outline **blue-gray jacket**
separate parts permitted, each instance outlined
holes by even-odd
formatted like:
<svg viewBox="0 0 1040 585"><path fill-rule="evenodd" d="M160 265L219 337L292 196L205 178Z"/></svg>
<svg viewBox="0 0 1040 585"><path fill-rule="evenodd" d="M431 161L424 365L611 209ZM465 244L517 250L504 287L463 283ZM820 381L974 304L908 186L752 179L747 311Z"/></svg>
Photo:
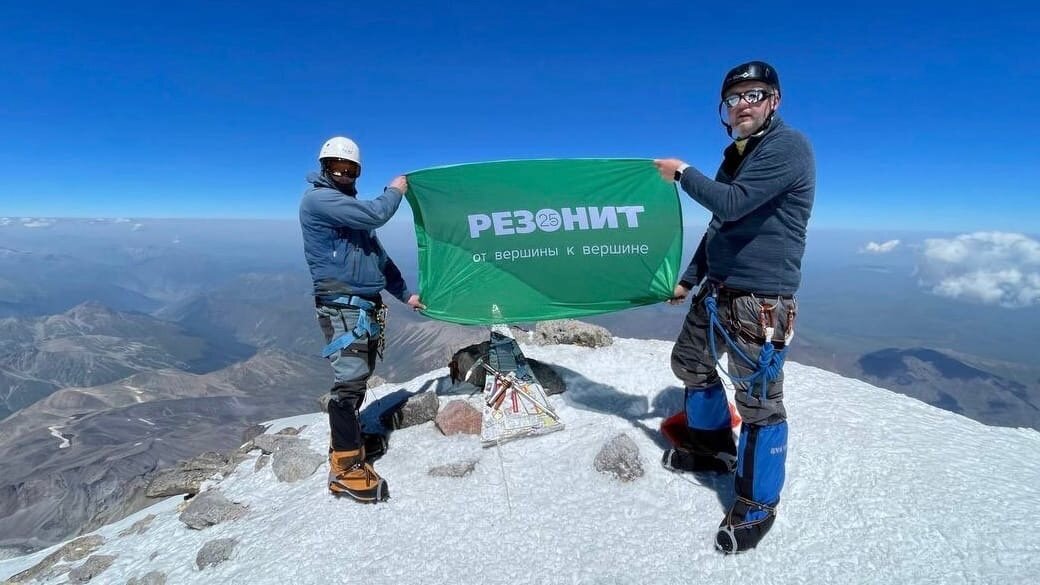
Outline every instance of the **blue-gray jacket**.
<svg viewBox="0 0 1040 585"><path fill-rule="evenodd" d="M403 277L378 240L374 230L389 221L401 203L403 194L395 188L386 188L383 194L373 200L359 200L338 190L318 172L311 172L306 178L313 186L303 194L299 214L304 246L304 252L314 283L314 294L319 300L328 301L344 295L355 295L375 299L384 289L404 303L410 295Z"/></svg>
<svg viewBox="0 0 1040 585"><path fill-rule="evenodd" d="M779 116L775 116L764 136L750 139L744 155L740 156L733 145L727 148L724 160L713 181L690 166L683 171L680 182L682 189L714 215L691 263L680 282L688 287L706 276L729 287L743 291L767 294L793 295L801 284L801 263L805 248L807 227L815 197L815 163L811 145L801 133L785 125Z"/></svg>

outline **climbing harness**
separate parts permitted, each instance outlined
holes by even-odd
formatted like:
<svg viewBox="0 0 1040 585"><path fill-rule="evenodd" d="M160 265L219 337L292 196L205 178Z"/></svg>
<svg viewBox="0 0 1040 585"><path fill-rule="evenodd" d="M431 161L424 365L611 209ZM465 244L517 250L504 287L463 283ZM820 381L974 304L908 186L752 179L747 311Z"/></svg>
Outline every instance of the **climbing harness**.
<svg viewBox="0 0 1040 585"><path fill-rule="evenodd" d="M718 312L717 300L718 292L716 288L703 298L709 319L709 330L708 334L710 350L715 364L720 364L713 332L717 332L731 349L732 354L752 368L752 372L746 376L737 376L720 369L734 384L741 383L747 385L749 398L755 398L754 387L760 387L757 399L761 402L767 399L768 384L780 376L789 345L794 335L794 320L795 312L793 308L788 308L783 348L777 351L773 342L775 317L772 312L779 304L770 305L760 304L759 315L759 322L765 334L760 352L757 360L751 358L740 349L721 322Z"/></svg>
<svg viewBox="0 0 1040 585"><path fill-rule="evenodd" d="M322 349L322 356L328 358L348 347L356 340L366 335L372 337L379 336L377 349L377 353L381 359L384 345L383 332L386 320L386 308L382 307L371 315L377 303L352 295L338 298L329 303L331 306L356 308L359 312L357 322L353 328L347 329L345 318L340 314L340 318L346 332L333 340Z"/></svg>

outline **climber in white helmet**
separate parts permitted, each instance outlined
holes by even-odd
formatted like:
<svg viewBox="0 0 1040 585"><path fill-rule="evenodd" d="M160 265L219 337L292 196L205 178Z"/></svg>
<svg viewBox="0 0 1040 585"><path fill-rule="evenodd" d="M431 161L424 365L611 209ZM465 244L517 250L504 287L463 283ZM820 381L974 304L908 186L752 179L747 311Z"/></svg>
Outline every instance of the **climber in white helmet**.
<svg viewBox="0 0 1040 585"><path fill-rule="evenodd" d="M327 404L330 426L329 489L334 495L372 504L389 498L386 481L377 474L370 464L375 437L362 435L359 413L377 357L381 352L385 311L380 293L384 290L414 309L424 308L418 295L410 292L400 272L377 238L375 230L387 223L396 211L408 186L405 175L394 178L379 197L369 200L358 199L355 184L362 171L362 160L359 146L349 138L338 136L325 141L319 152L320 172L312 172L306 177L312 186L304 193L300 206L300 221L306 258L314 284L313 290L318 321L327 344L323 353L333 366L334 380Z"/></svg>

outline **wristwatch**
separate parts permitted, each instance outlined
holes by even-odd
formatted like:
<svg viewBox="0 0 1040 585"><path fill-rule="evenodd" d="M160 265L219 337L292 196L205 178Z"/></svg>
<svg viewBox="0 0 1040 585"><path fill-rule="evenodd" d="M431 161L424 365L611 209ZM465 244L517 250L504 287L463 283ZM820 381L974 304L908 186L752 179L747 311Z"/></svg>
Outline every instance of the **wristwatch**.
<svg viewBox="0 0 1040 585"><path fill-rule="evenodd" d="M680 182L683 172L691 165L684 163L675 171L674 178L675 182Z"/></svg>

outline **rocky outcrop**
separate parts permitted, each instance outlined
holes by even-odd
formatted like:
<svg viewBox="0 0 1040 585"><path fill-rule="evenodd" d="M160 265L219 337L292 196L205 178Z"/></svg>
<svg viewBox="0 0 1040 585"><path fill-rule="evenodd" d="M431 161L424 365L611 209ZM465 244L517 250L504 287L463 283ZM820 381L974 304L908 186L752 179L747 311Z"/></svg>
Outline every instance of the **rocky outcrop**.
<svg viewBox="0 0 1040 585"><path fill-rule="evenodd" d="M394 414L392 429L405 429L433 421L437 416L437 412L441 406L441 401L437 396L437 392L427 390L409 398Z"/></svg>
<svg viewBox="0 0 1040 585"><path fill-rule="evenodd" d="M236 462L234 457L211 451L185 461L180 462L173 468L160 471L150 481L145 491L145 495L152 498L166 497L184 494L194 495L200 491L202 482L218 474L225 475L234 469Z"/></svg>
<svg viewBox="0 0 1040 585"><path fill-rule="evenodd" d="M81 560L94 552L105 543L104 537L95 534L81 537L70 542L48 555L34 566L11 577L6 583L16 584L25 583L42 578L46 575L60 574L52 572L56 565L62 561L73 562ZM66 566L64 573L70 569Z"/></svg>
<svg viewBox="0 0 1040 585"><path fill-rule="evenodd" d="M237 543L237 539L231 538L224 538L207 542L199 551L196 557L196 565L201 570L206 568L206 567L219 564L229 559Z"/></svg>
<svg viewBox="0 0 1040 585"><path fill-rule="evenodd" d="M166 585L167 579L166 574L160 571L152 571L140 577L134 577L128 580L126 585Z"/></svg>
<svg viewBox="0 0 1040 585"><path fill-rule="evenodd" d="M592 348L608 346L614 342L610 332L605 328L575 320L564 319L539 322L531 336L531 342L537 345L569 344L583 346Z"/></svg>
<svg viewBox="0 0 1040 585"><path fill-rule="evenodd" d="M326 456L315 452L303 444L299 444L276 450L272 456L272 470L277 479L282 482L296 482L312 475L326 460Z"/></svg>
<svg viewBox="0 0 1040 585"><path fill-rule="evenodd" d="M112 565L117 556L109 555L92 555L81 565L71 570L68 575L70 583L85 583L90 581L104 572Z"/></svg>
<svg viewBox="0 0 1040 585"><path fill-rule="evenodd" d="M253 446L260 449L263 454L272 454L281 449L302 446L305 442L298 437L290 435L273 435L266 434L257 436L253 440Z"/></svg>
<svg viewBox="0 0 1040 585"><path fill-rule="evenodd" d="M195 529L202 529L217 524L239 518L247 512L247 508L239 504L231 502L217 490L207 490L192 499L190 503L179 516L179 520L189 527Z"/></svg>
<svg viewBox="0 0 1040 585"><path fill-rule="evenodd" d="M123 537L138 534L144 534L150 528L151 524L156 518L155 514L150 514L145 517L138 520L130 527L120 532L118 536Z"/></svg>

